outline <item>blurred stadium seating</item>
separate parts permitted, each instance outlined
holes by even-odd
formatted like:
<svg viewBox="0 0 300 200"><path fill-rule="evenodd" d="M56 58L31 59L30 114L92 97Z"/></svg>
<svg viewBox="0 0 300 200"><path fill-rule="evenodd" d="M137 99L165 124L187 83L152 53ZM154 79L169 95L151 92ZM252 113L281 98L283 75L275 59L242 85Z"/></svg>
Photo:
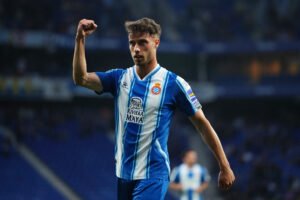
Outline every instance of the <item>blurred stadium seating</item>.
<svg viewBox="0 0 300 200"><path fill-rule="evenodd" d="M64 199L49 183L45 182L41 176L37 172L33 170L31 166L26 163L15 151L9 152L14 155L9 157L9 159L6 157L0 156L1 168L0 172L1 182L1 190L0 188L1 199L60 199Z"/></svg>
<svg viewBox="0 0 300 200"><path fill-rule="evenodd" d="M151 17L161 23L163 31L162 41L158 54L160 64L177 73L190 82L203 105L203 109L217 131L237 177L237 182L231 191L223 192L216 189L217 166L210 153L202 152L208 157L203 164L208 166L214 180L205 196L209 199L277 199L292 200L300 198L300 100L300 30L299 17L300 1L292 0L281 1L271 0L250 1L242 0L178 1L154 0L150 1L124 0L119 1L47 0L42 1L24 0L1 0L0 5L0 183L0 199L63 199L65 198L34 170L18 152L6 130L12 133L17 142L24 144L73 190L83 199L116 199L116 189L113 154L114 127L113 106L111 96L100 97L90 91L74 86L71 77L74 36L78 20L82 18L93 18L100 27L94 35L87 39L87 59L89 71L104 71L114 67L124 68L132 65L127 42L127 37L123 27L124 21L146 16ZM174 118L169 141L169 149L172 167L180 162L180 155L186 148L193 147L190 141L190 123L179 112ZM175 199L169 193L167 199Z"/></svg>

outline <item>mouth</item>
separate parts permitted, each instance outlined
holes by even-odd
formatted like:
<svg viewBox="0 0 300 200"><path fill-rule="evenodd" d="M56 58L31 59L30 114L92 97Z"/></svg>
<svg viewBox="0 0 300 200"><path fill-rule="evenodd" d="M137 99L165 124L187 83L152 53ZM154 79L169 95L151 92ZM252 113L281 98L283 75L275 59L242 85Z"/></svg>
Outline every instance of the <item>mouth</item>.
<svg viewBox="0 0 300 200"><path fill-rule="evenodd" d="M134 58L136 59L140 59L144 57L140 55L139 55L135 55Z"/></svg>

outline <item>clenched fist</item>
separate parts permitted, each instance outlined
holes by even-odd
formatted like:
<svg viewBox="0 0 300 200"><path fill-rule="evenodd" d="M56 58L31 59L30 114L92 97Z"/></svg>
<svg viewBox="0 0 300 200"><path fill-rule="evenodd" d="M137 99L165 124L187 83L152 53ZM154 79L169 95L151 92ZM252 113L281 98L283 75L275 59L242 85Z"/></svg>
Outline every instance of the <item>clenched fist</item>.
<svg viewBox="0 0 300 200"><path fill-rule="evenodd" d="M84 19L80 20L79 25L78 23L76 38L80 38L78 39L84 38L84 37L89 35L95 31L97 27L97 23L96 25L94 21L95 20Z"/></svg>
<svg viewBox="0 0 300 200"><path fill-rule="evenodd" d="M222 169L219 174L218 183L220 188L224 190L227 190L231 187L235 180L235 177L233 171L229 168L225 168L227 169Z"/></svg>

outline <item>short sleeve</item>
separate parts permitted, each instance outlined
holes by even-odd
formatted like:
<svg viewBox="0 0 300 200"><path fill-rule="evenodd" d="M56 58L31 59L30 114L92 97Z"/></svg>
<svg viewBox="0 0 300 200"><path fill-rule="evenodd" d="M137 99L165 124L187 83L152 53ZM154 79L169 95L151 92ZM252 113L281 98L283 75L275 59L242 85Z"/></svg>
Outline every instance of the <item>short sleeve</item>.
<svg viewBox="0 0 300 200"><path fill-rule="evenodd" d="M96 92L97 94L101 94L107 92L108 92L114 95L114 97L117 92L117 89L119 84L119 80L124 71L123 69L114 69L104 72L96 72L96 73L100 79L103 87L103 89L100 93Z"/></svg>
<svg viewBox="0 0 300 200"><path fill-rule="evenodd" d="M175 91L175 98L176 106L187 115L190 116L194 115L196 111L197 112L202 107L197 98L193 92L191 87L190 86L185 80L178 76L177 76L176 80Z"/></svg>
<svg viewBox="0 0 300 200"><path fill-rule="evenodd" d="M201 183L208 182L209 182L211 178L206 168L201 169L203 170L201 178Z"/></svg>
<svg viewBox="0 0 300 200"><path fill-rule="evenodd" d="M180 181L179 171L178 167L175 167L172 171L170 178L170 181L175 183L179 183Z"/></svg>

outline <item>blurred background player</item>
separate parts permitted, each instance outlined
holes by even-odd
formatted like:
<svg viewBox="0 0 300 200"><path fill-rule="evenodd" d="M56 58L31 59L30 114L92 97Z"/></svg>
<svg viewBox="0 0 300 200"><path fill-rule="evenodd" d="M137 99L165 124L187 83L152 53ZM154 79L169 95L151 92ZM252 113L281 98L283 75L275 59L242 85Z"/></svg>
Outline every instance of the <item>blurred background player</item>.
<svg viewBox="0 0 300 200"><path fill-rule="evenodd" d="M154 20L147 18L143 18L136 21L128 21L124 24L128 34L129 46L130 52L135 65L126 69L114 69L104 72L87 72L87 67L84 48L86 36L90 35L98 27L93 20L84 19L79 22L76 37L76 41L73 60L73 79L76 84L95 91L100 94L104 92L110 92L114 97L115 102L116 138L116 150L115 154L116 164L116 174L118 178L118 199L164 199L166 194L169 182L170 167L167 144L171 120L176 107L182 110L189 118L204 140L213 152L218 162L220 170L219 177L219 185L221 189L229 189L234 182L235 178L217 135L202 111L202 107L197 99L188 83L180 77L159 65L157 59L156 54L160 43L161 27Z"/></svg>
<svg viewBox="0 0 300 200"><path fill-rule="evenodd" d="M190 149L192 150L187 150L184 154L183 159L183 163L172 170L171 177L171 182L169 187L170 189L178 192L180 196L180 200L203 200L202 193L208 188L209 182L211 178L206 168L197 163L197 151Z"/></svg>

